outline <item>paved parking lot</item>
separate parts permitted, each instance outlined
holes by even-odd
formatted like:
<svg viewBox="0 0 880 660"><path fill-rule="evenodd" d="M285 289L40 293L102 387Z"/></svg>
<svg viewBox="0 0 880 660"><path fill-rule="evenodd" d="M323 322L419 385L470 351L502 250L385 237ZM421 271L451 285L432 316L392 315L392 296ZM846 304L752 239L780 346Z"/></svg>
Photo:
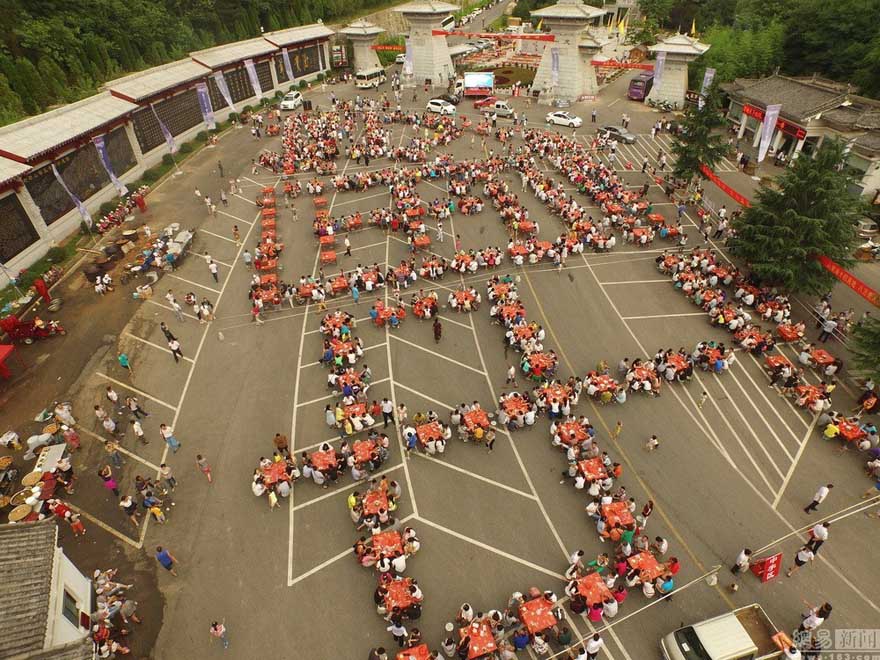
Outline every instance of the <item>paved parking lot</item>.
<svg viewBox="0 0 880 660"><path fill-rule="evenodd" d="M178 271L161 279L154 298L142 304L118 343L133 359L134 375L129 377L110 354L92 373L77 409L88 411L107 385L138 395L151 415L144 423L150 445L134 447L129 438L125 479L152 472L166 460L178 474L177 504L166 526L144 525L136 531L101 493L97 480L79 480L88 500L108 503L86 512L129 544L149 552L158 542L169 547L181 562L180 578L159 577L168 604L156 656L166 658L219 656L219 647L205 651L209 621L226 617L234 657L254 657L289 648L296 658L364 658L370 645L393 643L373 605L374 577L351 560L350 547L357 537L344 504L351 480L328 490L302 482L278 511L250 494L250 476L277 431L289 434L298 453L335 437L323 422L323 407L334 400L320 365L319 315L311 306L270 312L261 328L250 322L246 295L250 278L231 233L237 223L246 246L252 246L259 228L253 199L262 186L279 186L277 176L241 174L243 192L212 218L183 183L165 188L184 226L201 221L194 252L208 252L221 266L217 283L198 254L190 254ZM801 511L818 485L832 480L837 486L822 510L835 511L853 503L867 486L854 455L838 456L812 432L813 419L778 396L755 359L743 354L728 375L698 374L692 383L665 388L659 400L632 396L626 405L598 408L583 399L575 413L590 416L603 448L626 467L621 482L641 506L648 497L659 505L648 532L665 536L683 565L679 586L717 564L728 564L743 545L758 547L810 521ZM499 436L494 453L453 440L443 458L403 457L396 443L384 471L404 486L399 515L419 532L423 550L409 562L408 574L418 580L427 598L419 626L434 647L463 600L480 610L504 606L511 592L534 585L561 593L567 555L581 547L590 555L605 551L583 511L584 498L559 480L565 457L552 448L543 418L531 429ZM659 241L645 250L622 244L613 253L570 258L562 273L547 264L515 269L507 262L497 272L514 270L527 313L547 329L545 345L561 354L560 376L583 375L599 361L652 355L658 347L689 348L704 339L730 341L657 270L653 260L667 245ZM875 524L859 515L840 523L814 566L765 586L747 577L736 595L727 592L725 569L719 589L699 584L674 600L622 622L607 635L609 659L628 660L657 657L657 639L676 626L759 600L779 626L794 628L804 602L833 601L836 627L866 627L877 618L870 555ZM478 400L489 410L502 390L506 365L500 327L490 324L486 307L467 315L441 310L444 338L435 345L429 325L409 316L397 332L372 327L366 317L372 300L363 294L359 306L346 296L328 304L354 313L375 381L368 398L406 402L410 413L433 408L442 414L458 402ZM312 200L306 195L297 201L299 222L281 212L282 278L289 281L317 269L317 245L311 232ZM506 245L508 236L491 204L477 216L454 215L443 244L430 231L435 252L451 258L456 233L466 249ZM353 256L339 258L346 271L360 263L395 264L408 257L407 245L375 228L352 233ZM179 323L162 296L171 287L180 299L189 290L214 302L218 320L201 326L192 316ZM643 156L656 165L657 149L670 150L666 135L654 142L642 131L636 143L619 149L637 170L620 172L632 187L648 179L638 171ZM512 173L505 175L548 239L555 239L562 226ZM331 216L387 205L388 193L331 193ZM158 326L163 320L179 338L186 359L175 365ZM183 448L171 456L157 435L160 422L172 425ZM194 467L195 453L207 455L216 481L209 486ZM648 192L658 211L671 218L675 210L656 185ZM450 147L458 159L477 156L466 135ZM436 285L442 302L460 278L449 275ZM648 455L642 444L654 432L661 438L661 449ZM444 194L427 181L418 187L425 201ZM620 611L624 616L646 603L635 593ZM581 636L592 626L576 616L568 624ZM483 291L489 272L463 278ZM616 443L607 434L619 419L624 431ZM837 391L837 407L850 406L850 393ZM534 126L546 110L534 106L528 112ZM644 112L633 123L647 128L653 115ZM711 395L702 409L696 405L703 389ZM405 139L407 128L393 126L395 139ZM783 544L789 562L798 542Z"/></svg>

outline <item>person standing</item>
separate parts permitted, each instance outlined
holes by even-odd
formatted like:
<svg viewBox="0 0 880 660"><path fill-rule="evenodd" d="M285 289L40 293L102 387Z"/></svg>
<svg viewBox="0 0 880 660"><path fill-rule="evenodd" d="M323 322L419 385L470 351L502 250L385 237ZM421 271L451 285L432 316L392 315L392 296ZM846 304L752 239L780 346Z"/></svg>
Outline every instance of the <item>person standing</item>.
<svg viewBox="0 0 880 660"><path fill-rule="evenodd" d="M201 454L197 454L196 459L196 464L198 469L205 475L208 482L212 484L212 474L210 466L206 458Z"/></svg>
<svg viewBox="0 0 880 660"><path fill-rule="evenodd" d="M241 238L240 231L237 225L234 225L232 229L232 237L234 242L237 247L241 245Z"/></svg>
<svg viewBox="0 0 880 660"><path fill-rule="evenodd" d="M752 553L752 550L748 548L744 548L737 556L735 560L734 566L731 567L731 573L737 574L748 570Z"/></svg>
<svg viewBox="0 0 880 660"><path fill-rule="evenodd" d="M220 193L220 200L224 207L228 207L228 198L226 193L225 190L221 190Z"/></svg>
<svg viewBox="0 0 880 660"><path fill-rule="evenodd" d="M604 642L599 633L594 633L594 635L587 641L585 646L588 660L595 660L597 657L599 652L604 646Z"/></svg>
<svg viewBox="0 0 880 660"><path fill-rule="evenodd" d="M120 352L118 355L118 362L122 368L128 370L130 377L133 377L133 370L130 363L129 358L126 353Z"/></svg>
<svg viewBox="0 0 880 660"><path fill-rule="evenodd" d="M210 272L212 277L216 283L219 283L218 270L218 266L212 259L208 259L208 268Z"/></svg>
<svg viewBox="0 0 880 660"><path fill-rule="evenodd" d="M176 479L173 475L172 469L163 462L160 466L159 473L161 477L165 482L168 489L172 491L176 488L177 483Z"/></svg>
<svg viewBox="0 0 880 660"><path fill-rule="evenodd" d="M229 647L229 643L227 635L227 630L225 626L225 620L221 623L214 621L210 627L210 633L213 638L220 639L223 645L223 649L227 649Z"/></svg>
<svg viewBox="0 0 880 660"><path fill-rule="evenodd" d="M697 404L698 409L702 409L704 404L708 400L709 396L708 392L706 391L702 391L700 398Z"/></svg>
<svg viewBox="0 0 880 660"><path fill-rule="evenodd" d="M126 405L132 415L139 420L140 416L147 417L151 416L146 411L141 408L138 401L136 397L132 396L128 396L125 400Z"/></svg>
<svg viewBox="0 0 880 660"><path fill-rule="evenodd" d="M160 424L160 435L170 449L175 453L178 451L181 445L174 435L174 429L165 424Z"/></svg>
<svg viewBox="0 0 880 660"><path fill-rule="evenodd" d="M383 428L387 428L389 421L393 424L394 420L393 409L394 411L393 403L387 398L383 398L381 403L381 407L383 418L384 423Z"/></svg>
<svg viewBox="0 0 880 660"><path fill-rule="evenodd" d="M806 545L814 554L818 554L820 548L829 537L830 522L826 521L815 525L810 531L810 538Z"/></svg>
<svg viewBox="0 0 880 660"><path fill-rule="evenodd" d="M170 341L176 338L167 326L164 321L160 323L160 329L165 337L166 341ZM127 397L126 402L129 401Z"/></svg>
<svg viewBox="0 0 880 660"><path fill-rule="evenodd" d="M594 107L591 112L591 123L597 123L597 111Z"/></svg>
<svg viewBox="0 0 880 660"><path fill-rule="evenodd" d="M441 339L442 335L442 325L438 317L435 317L433 323L433 332L435 343L439 343Z"/></svg>
<svg viewBox="0 0 880 660"><path fill-rule="evenodd" d="M796 554L794 560L794 564L786 573L786 577L791 577L793 573L799 569L805 564L814 560L815 556L814 552L811 549L809 543L800 549Z"/></svg>
<svg viewBox="0 0 880 660"><path fill-rule="evenodd" d="M344 239L345 255L346 256L352 256L351 253L351 243L349 237L346 235Z"/></svg>
<svg viewBox="0 0 880 660"><path fill-rule="evenodd" d="M174 358L176 363L180 363L178 361L184 357L182 353L179 341L175 338L168 342L168 345Z"/></svg>
<svg viewBox="0 0 880 660"><path fill-rule="evenodd" d="M506 378L505 387L510 386L517 387L516 374L516 369L514 365L509 365L507 371Z"/></svg>
<svg viewBox="0 0 880 660"><path fill-rule="evenodd" d="M819 487L819 488L814 495L812 500L804 509L804 513L811 513L817 510L819 504L821 504L826 498L830 492L830 491L834 486L830 483Z"/></svg>
<svg viewBox="0 0 880 660"><path fill-rule="evenodd" d="M359 290L357 286L352 286L351 288L351 292L352 298L355 304L359 304L359 300L360 294Z"/></svg>
<svg viewBox="0 0 880 660"><path fill-rule="evenodd" d="M136 441L140 441L144 444L148 444L148 440L146 440L145 434L142 425L138 419L131 419L130 422Z"/></svg>
<svg viewBox="0 0 880 660"><path fill-rule="evenodd" d="M224 178L224 170L222 162L219 160L217 161L217 165L219 176L220 178Z"/></svg>
<svg viewBox="0 0 880 660"><path fill-rule="evenodd" d="M623 425L622 421L617 421L617 422L614 428L611 432L610 435L613 440L617 440L621 434Z"/></svg>
<svg viewBox="0 0 880 660"><path fill-rule="evenodd" d="M158 562L173 576L177 577L178 575L174 569L175 564L179 563L177 559L172 554L161 546L157 546L155 557Z"/></svg>

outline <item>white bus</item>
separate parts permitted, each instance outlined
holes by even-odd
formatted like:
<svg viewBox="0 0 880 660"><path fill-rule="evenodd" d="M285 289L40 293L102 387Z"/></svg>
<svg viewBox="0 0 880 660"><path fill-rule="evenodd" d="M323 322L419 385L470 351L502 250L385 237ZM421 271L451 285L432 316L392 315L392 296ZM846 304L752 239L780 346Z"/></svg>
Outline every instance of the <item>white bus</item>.
<svg viewBox="0 0 880 660"><path fill-rule="evenodd" d="M456 25L456 20L454 16L450 15L441 22L441 29L446 30L454 30Z"/></svg>
<svg viewBox="0 0 880 660"><path fill-rule="evenodd" d="M357 71L355 75L355 83L357 88L362 89L378 88L378 86L386 81L386 76L385 69L380 67L370 69Z"/></svg>

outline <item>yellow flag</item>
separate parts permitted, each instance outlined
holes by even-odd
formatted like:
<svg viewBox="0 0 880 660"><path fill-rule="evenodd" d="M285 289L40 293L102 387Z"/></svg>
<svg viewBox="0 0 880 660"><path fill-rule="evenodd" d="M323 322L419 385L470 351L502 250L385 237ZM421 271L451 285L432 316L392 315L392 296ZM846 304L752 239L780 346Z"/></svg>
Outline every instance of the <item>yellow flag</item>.
<svg viewBox="0 0 880 660"><path fill-rule="evenodd" d="M623 19L624 20L619 21L618 26L618 31L621 38L625 37L627 27L626 23L627 23L628 16Z"/></svg>
<svg viewBox="0 0 880 660"><path fill-rule="evenodd" d="M696 23L695 16L692 23L691 31L691 33L690 31L691 36L696 36L697 32L696 27Z"/></svg>
<svg viewBox="0 0 880 660"><path fill-rule="evenodd" d="M542 17L539 21L538 25L537 23L536 31L540 32L542 27L543 22L543 18Z"/></svg>

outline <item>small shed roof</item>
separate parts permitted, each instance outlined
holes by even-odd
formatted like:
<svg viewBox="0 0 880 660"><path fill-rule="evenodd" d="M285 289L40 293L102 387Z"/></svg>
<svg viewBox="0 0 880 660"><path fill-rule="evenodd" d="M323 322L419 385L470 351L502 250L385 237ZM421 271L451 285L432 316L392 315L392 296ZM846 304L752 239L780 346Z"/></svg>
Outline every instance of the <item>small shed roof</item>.
<svg viewBox="0 0 880 660"><path fill-rule="evenodd" d="M4 657L13 657L43 650L48 623L52 578L54 570L57 524L54 517L37 522L0 525L0 583L3 587L0 591L0 610L4 613L0 620L0 644Z"/></svg>
<svg viewBox="0 0 880 660"><path fill-rule="evenodd" d="M582 0L560 0L555 4L534 11L530 11L530 15L537 18L562 19L590 20L601 17L605 15L605 10L594 7L583 3Z"/></svg>
<svg viewBox="0 0 880 660"><path fill-rule="evenodd" d="M709 50L710 45L703 43L696 39L684 34L676 34L656 44L649 47L649 51L656 53L659 52L665 52L673 54L679 54L699 56Z"/></svg>
<svg viewBox="0 0 880 660"><path fill-rule="evenodd" d="M29 171L32 168L28 165L5 158L0 157L0 185L22 175Z"/></svg>
<svg viewBox="0 0 880 660"><path fill-rule="evenodd" d="M102 88L122 98L136 102L150 97L188 82L202 78L210 73L210 69L188 58L126 76L106 83Z"/></svg>
<svg viewBox="0 0 880 660"><path fill-rule="evenodd" d="M385 32L385 29L363 19L359 19L340 30L340 34L344 34L350 36L374 36Z"/></svg>
<svg viewBox="0 0 880 660"><path fill-rule="evenodd" d="M311 40L325 38L333 35L334 31L322 24L318 23L315 24L296 27L265 33L262 38L277 47L284 47Z"/></svg>
<svg viewBox="0 0 880 660"><path fill-rule="evenodd" d="M128 114L139 107L135 104L113 96L108 92L103 92L96 95L42 114L0 128L0 155L30 161L42 154L73 141L80 136L87 134Z"/></svg>
<svg viewBox="0 0 880 660"><path fill-rule="evenodd" d="M272 53L277 50L277 46L262 37L253 39L232 43L190 53L192 60L212 69L217 69L229 64Z"/></svg>

